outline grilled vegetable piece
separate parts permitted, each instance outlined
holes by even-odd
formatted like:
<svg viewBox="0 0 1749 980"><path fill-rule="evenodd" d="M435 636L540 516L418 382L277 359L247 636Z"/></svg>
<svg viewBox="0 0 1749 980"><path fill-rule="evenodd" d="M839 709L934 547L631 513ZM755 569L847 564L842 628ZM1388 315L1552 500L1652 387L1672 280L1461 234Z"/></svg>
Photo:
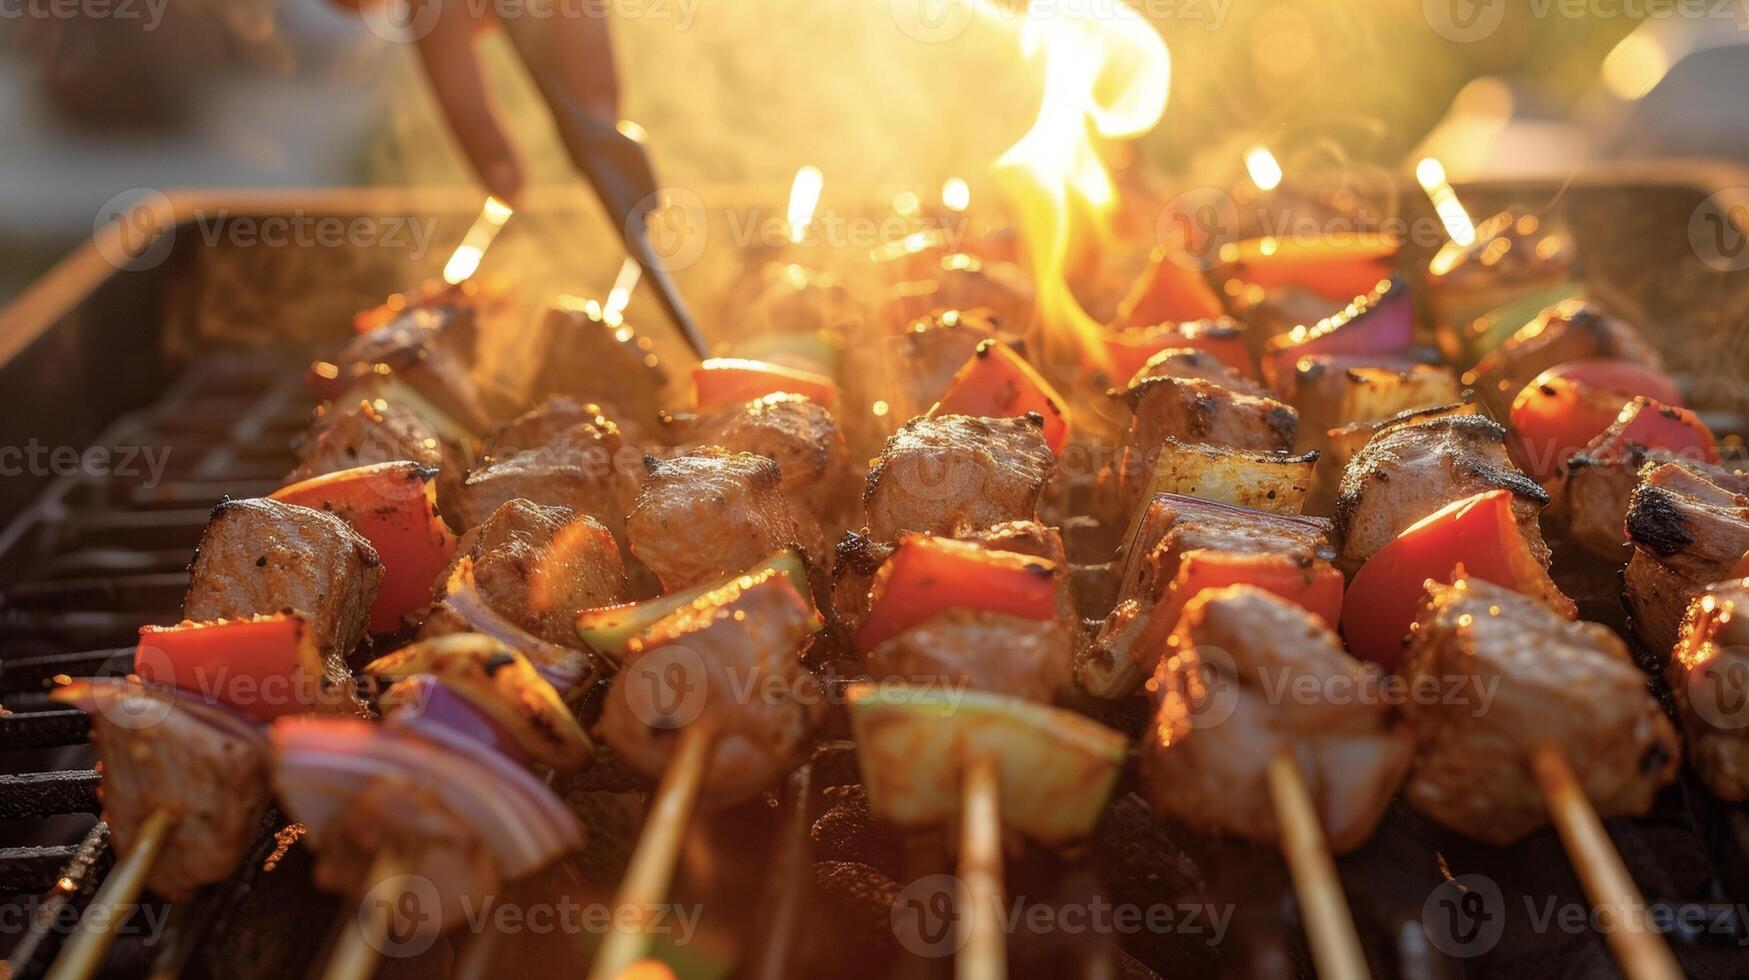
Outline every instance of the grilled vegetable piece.
<svg viewBox="0 0 1749 980"><path fill-rule="evenodd" d="M625 525L632 552L661 580L665 592L719 580L743 571L778 551L800 545L800 533L782 493L779 464L764 456L709 447L666 460L647 459L648 475Z"/></svg>
<svg viewBox="0 0 1749 980"><path fill-rule="evenodd" d="M1293 366L1290 402L1299 416L1297 447L1321 449L1327 442L1329 430L1347 424L1379 421L1404 413L1457 402L1463 394L1453 373L1446 367L1367 355L1317 355L1300 358Z"/></svg>
<svg viewBox="0 0 1749 980"><path fill-rule="evenodd" d="M583 827L551 790L523 767L489 747L460 737L437 742L402 727L336 719L284 718L270 729L273 789L290 816L307 827L306 843L316 854L315 882L321 887L358 896L378 884L367 873L377 856L388 852L405 874L418 875L436 894L438 908L422 908L413 928L440 928L461 920L465 910L500 892L503 881L524 877L582 843Z"/></svg>
<svg viewBox="0 0 1749 980"><path fill-rule="evenodd" d="M1485 357L1463 378L1495 412L1505 414L1516 396L1526 385L1544 371L1570 361L1590 359L1614 359L1635 362L1655 370L1662 368L1659 356L1627 324L1605 313L1599 306L1587 300L1573 299L1551 306Z"/></svg>
<svg viewBox="0 0 1749 980"><path fill-rule="evenodd" d="M1468 246L1446 245L1429 265L1429 284L1438 325L1449 330L1466 329L1471 322L1500 307L1571 286L1575 249L1571 236L1556 223L1522 211L1512 210L1496 213L1477 223L1475 240ZM1447 354L1454 362L1461 361L1462 345ZM1477 356L1490 349L1492 345L1479 347ZM1472 345L1480 338L1469 336Z"/></svg>
<svg viewBox="0 0 1749 980"><path fill-rule="evenodd" d="M419 641L369 663L364 673L395 682L420 674L431 674L511 734L529 757L559 770L583 766L593 753L593 745L557 693L520 652L491 637L473 633L459 633ZM421 710L421 706L404 697L385 696L381 704L386 713Z"/></svg>
<svg viewBox="0 0 1749 980"><path fill-rule="evenodd" d="M678 591L640 602L606 606L581 612L574 623L576 634L592 649L618 662L625 657L629 642L641 632L687 605L719 592L737 580L759 580L769 571L776 571L784 575L796 591L809 605L813 605L805 558L796 550L784 550L736 576Z"/></svg>
<svg viewBox="0 0 1749 980"><path fill-rule="evenodd" d="M662 776L678 738L677 731L689 725L708 725L711 745L701 792L706 800L723 805L743 800L766 788L806 758L813 729L821 717L822 696L796 654L821 621L782 569L773 568L740 578L680 606L638 634L627 646L627 661L611 683L596 732L629 767L652 781Z"/></svg>
<svg viewBox="0 0 1749 980"><path fill-rule="evenodd" d="M1037 418L987 419L954 414L912 419L887 440L886 447L870 468L863 496L870 535L876 541L893 542L903 530L958 537L1006 521L1033 520L1041 492L1054 473L1056 463Z"/></svg>
<svg viewBox="0 0 1749 980"><path fill-rule="evenodd" d="M1648 367L1625 361L1591 359L1569 362L1542 372L1516 395L1510 411L1512 438L1510 445L1514 461L1545 484L1562 474L1568 459L1611 426L1634 396L1644 396L1665 405L1680 405L1680 395L1665 374Z"/></svg>
<svg viewBox="0 0 1749 980"><path fill-rule="evenodd" d="M1001 816L1007 825L1046 846L1064 846L1089 835L1116 782L1128 741L1119 733L1072 712L983 691L949 691L935 685L896 689L893 685L855 684L844 691L870 806L877 817L902 827L925 827L952 819L959 811L963 773L968 760L988 756L997 761Z"/></svg>
<svg viewBox="0 0 1749 980"><path fill-rule="evenodd" d="M1049 621L1057 618L1057 567L1051 560L991 549L951 539L913 533L901 534L895 549L876 575L869 593L869 613L854 637L858 653L867 654L883 642L937 614L953 608L977 609L1037 621Z"/></svg>
<svg viewBox="0 0 1749 980"><path fill-rule="evenodd" d="M484 595L476 579L473 559L463 554L454 564L432 611L422 624L419 637L427 639L459 633L468 634L478 633L495 639L523 653L546 680L567 697L586 689L602 671L602 664L573 639L566 645L551 642L529 631L502 612Z"/></svg>
<svg viewBox="0 0 1749 980"><path fill-rule="evenodd" d="M932 414L957 415L992 418L1013 418L1036 414L1042 420L1044 438L1054 453L1061 453L1068 441L1071 423L1067 404L1050 383L1008 345L988 339L978 345L973 355L955 375Z"/></svg>
<svg viewBox="0 0 1749 980"><path fill-rule="evenodd" d="M458 543L457 554L472 563L471 581L483 599L511 622L550 643L573 646L578 643L573 624L580 612L622 600L626 591L626 575L619 549L608 529L589 516L575 516L565 507L546 507L518 497L501 505L486 521L468 531ZM456 573L454 563L439 581L440 599Z"/></svg>
<svg viewBox="0 0 1749 980"><path fill-rule="evenodd" d="M184 600L183 617L196 621L248 618L291 610L301 613L308 623L329 672L343 672L345 659L366 637L366 628L383 572L377 552L367 540L334 514L266 498L225 501L216 506L190 567L190 585Z"/></svg>
<svg viewBox="0 0 1749 980"><path fill-rule="evenodd" d="M1187 258L1162 247L1154 250L1148 266L1119 304L1116 319L1117 325L1131 327L1148 327L1160 324L1213 319L1222 316L1223 309L1219 298L1202 274Z"/></svg>
<svg viewBox="0 0 1749 980"><path fill-rule="evenodd" d="M104 677L74 680L53 690L49 697L88 713L92 726L92 740L104 764L101 797L112 844L121 858L133 853L146 818L162 810L175 821L146 882L147 889L172 902L189 901L200 887L229 878L243 859L270 799L267 783L268 747L258 727L224 706L210 704L191 694L133 679Z"/></svg>
<svg viewBox="0 0 1749 980"><path fill-rule="evenodd" d="M1311 247L1293 237L1244 240L1235 244L1233 256L1223 272L1244 283L1266 290L1297 286L1333 300L1344 301L1367 295L1390 276L1391 264L1399 246L1397 240L1384 236L1364 236L1346 240L1326 239Z"/></svg>
<svg viewBox="0 0 1749 980"><path fill-rule="evenodd" d="M939 685L951 690L973 689L1049 704L1070 681L1074 639L1054 617L1017 616L991 610L988 606L959 605L933 613L885 639L864 654L870 678L876 682L897 680L916 685Z"/></svg>
<svg viewBox="0 0 1749 980"><path fill-rule="evenodd" d="M622 526L636 496L638 485L636 449L629 446L617 425L598 415L560 430L550 441L522 449L513 444L522 437L513 436L498 447L499 454L469 474L461 492L461 512L466 528L480 524L507 501L521 497L541 505L566 507L576 515L590 515L612 530ZM526 432L524 419L512 426Z"/></svg>
<svg viewBox="0 0 1749 980"><path fill-rule="evenodd" d="M831 379L822 375L768 362L738 358L709 358L693 370L694 408L701 412L756 400L772 394L785 393L803 396L829 409L836 403L838 387Z"/></svg>
<svg viewBox="0 0 1749 980"><path fill-rule="evenodd" d="M1687 759L1714 793L1732 802L1749 799L1749 579L1739 577L1714 584L1690 604L1681 626L1679 639L1664 673L1676 703L1687 747Z"/></svg>
<svg viewBox="0 0 1749 980"><path fill-rule="evenodd" d="M1168 349L1190 349L1205 352L1218 360L1238 375L1247 378L1255 377L1256 371L1245 342L1245 327L1224 315L1211 319L1163 322L1158 324L1106 332L1104 336L1106 352L1111 362L1114 381L1121 382L1134 376L1146 363Z"/></svg>
<svg viewBox="0 0 1749 980"><path fill-rule="evenodd" d="M1299 514L1313 481L1319 454L1314 451L1296 455L1286 452L1234 450L1215 445L1167 440L1158 448L1148 482L1136 498L1144 501L1162 493L1196 497L1274 513Z"/></svg>
<svg viewBox="0 0 1749 980"><path fill-rule="evenodd" d="M1504 446L1505 430L1480 415L1460 415L1389 427L1379 431L1351 461L1341 480L1333 522L1340 550L1338 565L1351 573L1407 527L1448 504L1490 489L1508 489L1515 495L1514 512L1539 561L1546 566L1549 557L1538 527L1538 512L1550 501L1546 490L1512 466Z"/></svg>
<svg viewBox="0 0 1749 980"><path fill-rule="evenodd" d="M1425 595L1427 582L1448 584L1461 573L1536 598L1565 619L1576 618L1576 605L1556 587L1516 517L1511 492L1493 489L1448 505L1408 527L1356 571L1342 607L1342 631L1354 655L1394 669Z"/></svg>
<svg viewBox="0 0 1749 980"><path fill-rule="evenodd" d="M1671 650L1677 638L1679 624L1689 605L1709 584L1726 578L1749 548L1749 472L1685 460L1650 464L1639 473L1639 482L1632 494L1624 528L1634 549L1623 577L1634 632L1651 651Z"/></svg>
<svg viewBox="0 0 1749 980"><path fill-rule="evenodd" d="M1275 390L1288 392L1287 379L1292 376L1295 364L1303 357L1321 355L1352 355L1377 356L1393 354L1410 346L1413 340L1413 312L1406 281L1395 278L1377 280L1366 290L1353 296L1346 307L1312 325L1301 325L1268 341L1263 362L1264 380Z"/></svg>
<svg viewBox="0 0 1749 980"><path fill-rule="evenodd" d="M1472 366L1484 356L1505 342L1545 310L1562 302L1582 297L1581 284L1564 279L1511 298L1503 303L1458 322L1446 321L1440 323L1436 336L1441 353L1449 363L1461 366Z"/></svg>
<svg viewBox="0 0 1749 980"><path fill-rule="evenodd" d="M1141 741L1142 793L1157 814L1173 816L1195 827L1272 843L1280 838L1269 796L1267 771L1271 758L1285 749L1297 756L1333 852L1353 850L1371 835L1404 774L1414 741L1382 699L1365 693L1378 690L1378 670L1348 657L1334 633L1311 612L1251 585L1237 585L1199 593L1184 609L1150 685L1154 716ZM1313 692L1284 698L1279 691Z"/></svg>
<svg viewBox="0 0 1749 980"><path fill-rule="evenodd" d="M131 672L144 680L177 687L213 702L223 703L256 720L269 721L281 715L319 710L363 715L364 709L355 697L352 677L341 661L325 661L309 625L301 614L294 612L238 619L203 622L185 621L173 627L142 626Z"/></svg>
<svg viewBox="0 0 1749 980"><path fill-rule="evenodd" d="M1451 585L1434 584L1414 629L1402 672L1412 690L1468 691L1464 696L1409 698L1404 707L1417 734L1417 750L1403 794L1412 807L1435 822L1485 843L1505 846L1547 822L1544 800L1527 762L1533 749L1550 743L1567 758L1599 816L1640 815L1676 773L1681 750L1677 738L1622 641L1602 625L1565 620L1537 599L1477 579L1460 578Z"/></svg>
<svg viewBox="0 0 1749 980"><path fill-rule="evenodd" d="M336 514L374 546L384 572L370 614L370 631L377 634L394 633L423 612L429 602L431 585L450 561L457 543L437 509L436 471L412 461L391 461L339 471L286 486L272 494L272 499Z"/></svg>

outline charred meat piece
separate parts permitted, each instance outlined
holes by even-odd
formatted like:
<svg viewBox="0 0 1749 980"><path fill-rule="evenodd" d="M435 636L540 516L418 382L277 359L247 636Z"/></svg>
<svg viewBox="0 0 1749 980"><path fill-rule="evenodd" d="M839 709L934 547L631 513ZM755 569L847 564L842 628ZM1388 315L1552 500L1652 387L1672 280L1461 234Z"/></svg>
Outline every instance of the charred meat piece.
<svg viewBox="0 0 1749 980"><path fill-rule="evenodd" d="M827 530L850 523L846 503L852 486L847 444L835 418L824 406L802 395L779 393L716 411L697 419L688 429L684 441L695 446L715 445L731 451L757 453L777 462L782 476L782 489L810 554L823 555L827 552Z"/></svg>
<svg viewBox="0 0 1749 980"><path fill-rule="evenodd" d="M1658 369L1662 363L1656 351L1644 342L1631 326L1603 312L1595 303L1575 298L1550 307L1485 357L1464 378L1503 418L1517 394L1543 371L1569 361L1600 358L1630 360Z"/></svg>
<svg viewBox="0 0 1749 980"><path fill-rule="evenodd" d="M1690 606L1665 675L1675 699L1688 750L1688 760L1713 792L1732 802L1749 799L1749 579L1734 579L1711 586Z"/></svg>
<svg viewBox="0 0 1749 980"><path fill-rule="evenodd" d="M1132 541L1121 594L1127 598L1159 599L1177 574L1179 559L1187 552L1198 549L1240 554L1276 554L1306 566L1332 561L1336 554L1330 542L1330 522L1319 518L1272 513L1171 494L1159 494L1148 505Z"/></svg>
<svg viewBox="0 0 1749 980"><path fill-rule="evenodd" d="M1118 502L1124 513L1131 513L1141 500L1168 443L1205 444L1236 451L1279 452L1293 447L1298 419L1293 409L1265 395L1246 393L1256 387L1247 381L1237 388L1199 378L1139 377L1131 383L1126 395L1133 416L1116 461Z"/></svg>
<svg viewBox="0 0 1749 980"><path fill-rule="evenodd" d="M563 441L570 430L580 425L589 424L603 430L618 429L623 442L641 442L644 438L637 431L629 430L610 419L599 404L579 402L573 398L554 396L519 416L491 436L484 445L482 455L489 461L509 456L522 451L534 450Z"/></svg>
<svg viewBox="0 0 1749 980"><path fill-rule="evenodd" d="M659 577L666 592L706 583L741 572L786 547L800 546L800 534L783 495L779 466L766 456L708 448L664 460L647 459L648 475L627 520L626 531L632 553Z"/></svg>
<svg viewBox="0 0 1749 980"><path fill-rule="evenodd" d="M253 841L255 829L270 799L267 777L268 746L253 724L221 706L208 704L187 693L116 677L72 681L53 695L89 713L93 741L104 763L101 790L103 810L117 854L127 856L135 849L143 823L155 812L165 811L175 819L170 834L148 876L147 888L172 902L188 901L201 886L230 878Z"/></svg>
<svg viewBox="0 0 1749 980"><path fill-rule="evenodd" d="M709 725L711 743L702 792L716 804L734 803L758 792L806 759L821 703L812 675L803 667L797 652L818 624L814 612L781 572L771 571L754 580L739 579L684 606L640 633L627 648L628 659L607 694L597 733L628 766L653 781L662 775L685 725Z"/></svg>
<svg viewBox="0 0 1749 980"><path fill-rule="evenodd" d="M462 523L469 528L482 522L506 502L520 497L542 505L566 507L577 515L588 515L615 531L621 527L637 493L638 479L617 425L596 416L602 424L593 419L563 429L547 441L531 448L505 452L470 473L461 491Z"/></svg>
<svg viewBox="0 0 1749 980"><path fill-rule="evenodd" d="M1350 851L1369 838L1402 778L1414 746L1406 727L1396 723L1378 691L1378 670L1347 656L1335 634L1304 609L1261 590L1243 585L1202 592L1188 604L1152 681L1153 722L1142 738L1141 790L1157 814L1173 816L1191 826L1274 844L1280 837L1269 794L1267 771L1272 757L1291 751L1305 776L1333 851Z"/></svg>
<svg viewBox="0 0 1749 980"><path fill-rule="evenodd" d="M334 377L320 371L322 392L330 398L362 378L386 366L432 404L463 425L478 432L490 428L490 415L470 373L475 335L471 329L455 329L450 311L440 308L424 307L412 309L393 321L358 334L336 356Z"/></svg>
<svg viewBox="0 0 1749 980"><path fill-rule="evenodd" d="M895 678L914 684L931 684L946 690L976 689L1049 704L1070 679L1074 641L1061 622L1025 619L982 610L955 608L940 613L883 642L866 657L870 675L876 681Z"/></svg>
<svg viewBox="0 0 1749 980"><path fill-rule="evenodd" d="M1564 466L1564 473L1552 484L1555 500L1551 511L1563 518L1567 536L1594 555L1619 564L1629 557L1625 521L1642 469L1672 460L1666 451L1632 445L1623 453L1599 456L1582 451L1571 457Z"/></svg>
<svg viewBox="0 0 1749 980"><path fill-rule="evenodd" d="M564 297L546 311L537 327L535 341L525 348L540 360L526 369L531 379L529 396L536 401L557 396L605 405L616 419L626 420L633 432L654 431L661 405L660 396L667 375L658 362L650 337L640 337L627 326L606 324L597 308L571 297Z"/></svg>
<svg viewBox="0 0 1749 980"><path fill-rule="evenodd" d="M1505 429L1480 415L1458 415L1387 428L1376 434L1350 462L1342 477L1334 518L1335 534L1340 546L1338 564L1351 573L1405 528L1446 505L1487 490L1508 489L1515 495L1514 510L1523 533L1545 569L1550 555L1539 530L1538 513L1550 500L1545 490L1510 463L1504 441Z"/></svg>
<svg viewBox="0 0 1749 980"><path fill-rule="evenodd" d="M863 494L870 537L888 543L905 530L959 537L1002 522L1034 519L1041 492L1055 471L1055 458L1042 435L1042 423L1034 416L1006 419L950 415L912 419L891 437L871 467Z"/></svg>
<svg viewBox="0 0 1749 980"><path fill-rule="evenodd" d="M1624 578L1634 632L1649 649L1662 655L1675 644L1681 619L1690 604L1710 583L1724 579L1749 549L1749 473L1688 460L1654 464L1643 470L1631 497L1624 528L1633 547Z"/></svg>
<svg viewBox="0 0 1749 980"><path fill-rule="evenodd" d="M869 612L870 588L877 572L894 551L894 544L878 542L856 531L846 531L835 546L832 574L832 600L838 620L852 633L861 625Z"/></svg>
<svg viewBox="0 0 1749 980"><path fill-rule="evenodd" d="M576 517L566 508L544 506L519 498L505 502L485 522L467 532L458 543L456 556L472 560L476 587L490 605L522 628L552 643L573 647L579 644L574 624L578 612L624 599L626 584L625 570L619 549L609 529L587 515ZM440 588L451 576L447 571L438 584Z"/></svg>
<svg viewBox="0 0 1749 980"><path fill-rule="evenodd" d="M1622 641L1603 625L1565 620L1534 598L1476 579L1461 579L1452 585L1433 584L1412 632L1402 671L1413 693L1404 708L1416 732L1417 750L1404 795L1410 804L1433 821L1475 839L1500 846L1517 840L1547 822L1546 806L1529 764L1533 750L1546 743L1563 753L1581 780L1588 798L1602 817L1644 814L1661 787L1673 780L1681 751L1677 738Z"/></svg>
<svg viewBox="0 0 1749 980"><path fill-rule="evenodd" d="M349 681L345 659L365 639L369 613L383 575L377 551L342 519L327 512L262 498L226 501L216 506L190 567L190 585L184 601L184 618L199 621L246 618L290 609L302 614L313 632L331 681Z"/></svg>
<svg viewBox="0 0 1749 980"><path fill-rule="evenodd" d="M841 381L846 409L841 417L854 454L859 461L874 454L902 421L925 413L944 395L952 378L984 341L1004 339L998 323L986 310L946 310L918 319L901 331L882 335L877 343L849 346L845 351Z"/></svg>
<svg viewBox="0 0 1749 980"><path fill-rule="evenodd" d="M1131 390L1148 378L1176 378L1182 380L1200 380L1216 384L1237 394L1269 398L1270 392L1260 384L1245 377L1210 351L1193 348L1167 348L1150 356L1143 366L1129 381L1126 387Z"/></svg>
<svg viewBox="0 0 1749 980"><path fill-rule="evenodd" d="M285 478L288 484L333 472L376 463L409 460L445 471L452 470L437 430L420 417L394 403L362 397L348 402L343 397L318 409L307 438L299 447L299 465Z"/></svg>

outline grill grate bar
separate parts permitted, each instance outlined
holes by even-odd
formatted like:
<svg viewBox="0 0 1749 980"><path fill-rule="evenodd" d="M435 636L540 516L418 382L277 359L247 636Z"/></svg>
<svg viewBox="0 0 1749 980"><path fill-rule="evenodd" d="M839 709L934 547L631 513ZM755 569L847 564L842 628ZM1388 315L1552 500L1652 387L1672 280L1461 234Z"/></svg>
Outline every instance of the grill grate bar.
<svg viewBox="0 0 1749 980"><path fill-rule="evenodd" d="M101 774L94 770L67 770L16 775L0 775L0 819L25 819L77 813L98 813L100 806L97 793Z"/></svg>
<svg viewBox="0 0 1749 980"><path fill-rule="evenodd" d="M0 717L0 744L9 749L36 749L86 743L90 725L85 713L78 710L51 710L38 712L8 714Z"/></svg>
<svg viewBox="0 0 1749 980"><path fill-rule="evenodd" d="M54 889L42 902L26 933L10 953L0 976L15 977L33 976L40 973L59 946L65 934L58 925L70 904L81 903L94 891L103 866L109 864L108 825L99 820L79 844L66 849L73 852L55 883Z"/></svg>
<svg viewBox="0 0 1749 980"><path fill-rule="evenodd" d="M63 871L78 854L79 845L61 845L42 847L20 847L0 848L0 895L47 891L63 876Z"/></svg>
<svg viewBox="0 0 1749 980"><path fill-rule="evenodd" d="M29 657L0 661L0 692L40 692L48 687L57 675L80 676L119 676L131 672L134 650L131 646Z"/></svg>

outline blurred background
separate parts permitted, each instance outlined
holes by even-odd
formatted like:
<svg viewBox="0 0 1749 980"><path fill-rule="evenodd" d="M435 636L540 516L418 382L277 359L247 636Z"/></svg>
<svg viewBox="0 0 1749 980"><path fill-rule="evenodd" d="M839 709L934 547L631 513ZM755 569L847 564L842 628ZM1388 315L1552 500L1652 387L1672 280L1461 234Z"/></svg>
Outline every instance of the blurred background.
<svg viewBox="0 0 1749 980"><path fill-rule="evenodd" d="M1242 176L1244 147L1266 142L1287 169L1336 166L1395 179L1425 153L1437 154L1454 180L1487 175L1560 175L1594 158L1708 156L1749 161L1749 113L1740 108L1749 84L1749 11L1744 0L1644 4L1629 0L1132 0L1169 42L1173 90L1162 124L1137 144L1132 169L1230 184ZM465 185L471 180L429 97L411 44L372 32L357 14L324 0L0 0L0 302L8 298L86 235L105 200L130 189L363 185ZM920 4L951 9L955 0L610 0L627 116L643 124L664 183L785 183L802 163L820 167L832 193L933 193L947 177L965 176L977 195L987 166L1037 114L1041 82L1007 33L974 19L962 30L919 36ZM496 36L480 42L536 182L571 180L531 92ZM1040 0L1077 6L1124 0Z"/></svg>

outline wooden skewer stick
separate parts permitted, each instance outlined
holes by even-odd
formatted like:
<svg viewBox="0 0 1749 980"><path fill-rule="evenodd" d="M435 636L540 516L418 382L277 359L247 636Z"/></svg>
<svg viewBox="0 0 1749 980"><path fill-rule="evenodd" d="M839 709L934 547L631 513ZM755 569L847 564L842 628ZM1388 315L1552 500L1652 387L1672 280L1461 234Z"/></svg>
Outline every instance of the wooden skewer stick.
<svg viewBox="0 0 1749 980"><path fill-rule="evenodd" d="M960 910L957 927L968 932L955 961L956 980L1002 980L1006 975L1006 952L1000 912L1004 887L1004 874L1001 831L999 771L994 756L984 755L971 760L963 777L958 875L964 885L967 908Z"/></svg>
<svg viewBox="0 0 1749 980"><path fill-rule="evenodd" d="M367 980L375 971L382 947L390 933L394 911L388 904L379 902L369 909L363 908L343 927L334 952L330 957L324 974L325 980ZM388 850L378 852L366 876L366 891L402 872L400 863Z"/></svg>
<svg viewBox="0 0 1749 980"><path fill-rule="evenodd" d="M660 784L615 899L614 913L616 922L624 921L619 916L635 915L638 929L614 929L606 937L590 971L590 980L613 980L648 952L648 938L643 931L644 919L667 896L680 850L706 771L713 739L708 727L696 723L681 732L674 757Z"/></svg>
<svg viewBox="0 0 1749 980"><path fill-rule="evenodd" d="M168 811L158 810L150 813L141 826L132 852L113 867L82 916L77 930L58 956L46 976L47 980L85 980L97 973L115 937L115 927L134 905L175 823Z"/></svg>
<svg viewBox="0 0 1749 980"><path fill-rule="evenodd" d="M1647 905L1563 753L1553 743L1543 743L1531 751L1530 763L1543 794L1552 821L1577 872L1587 897L1614 926L1605 933L1606 942L1623 973L1630 980L1663 980L1683 977L1682 970L1661 935L1648 928L1646 917L1629 914L1634 910L1645 911Z"/></svg>
<svg viewBox="0 0 1749 980"><path fill-rule="evenodd" d="M1267 772L1271 800L1281 832L1281 845L1298 898L1317 974L1324 980L1348 980L1370 976L1358 934L1320 824L1313 801L1293 752L1285 747L1272 757Z"/></svg>

